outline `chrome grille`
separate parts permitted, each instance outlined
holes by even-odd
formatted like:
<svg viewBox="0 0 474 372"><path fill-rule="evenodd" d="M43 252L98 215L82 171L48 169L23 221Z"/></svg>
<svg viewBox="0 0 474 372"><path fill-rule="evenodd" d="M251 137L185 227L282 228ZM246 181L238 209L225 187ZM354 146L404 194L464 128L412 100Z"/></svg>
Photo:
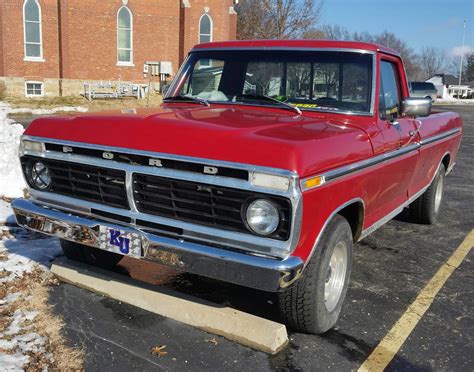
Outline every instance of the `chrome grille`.
<svg viewBox="0 0 474 372"><path fill-rule="evenodd" d="M26 156L21 158L22 167L25 173L28 165L36 161L40 161L48 167L51 173L52 183L48 191L81 199L91 201L110 206L127 209L129 208L125 186L125 172L123 171L92 166L49 159ZM30 187L35 188L33 184L29 184Z"/></svg>
<svg viewBox="0 0 474 372"><path fill-rule="evenodd" d="M253 233L245 224L243 216L246 207L253 199L264 198L274 201L279 207L281 218L281 222L277 230L271 237L281 240L286 240L289 235L291 208L289 200L281 197L219 186L142 174L133 174L133 193L136 206L139 212L206 225L242 232Z"/></svg>

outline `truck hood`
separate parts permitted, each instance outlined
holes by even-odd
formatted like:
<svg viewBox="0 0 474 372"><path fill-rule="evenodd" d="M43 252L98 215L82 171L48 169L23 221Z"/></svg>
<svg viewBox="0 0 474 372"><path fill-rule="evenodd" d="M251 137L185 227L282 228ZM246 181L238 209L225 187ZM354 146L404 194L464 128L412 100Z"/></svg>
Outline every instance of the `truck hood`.
<svg viewBox="0 0 474 372"><path fill-rule="evenodd" d="M300 116L290 111L272 108L214 105L207 107L179 104L168 104L159 109L133 109L95 114L80 115L71 117L45 117L33 121L26 131L26 135L62 140L180 155L278 168L297 172L301 177L372 156L372 148L368 135L356 126L355 120L348 117L334 114L306 113Z"/></svg>

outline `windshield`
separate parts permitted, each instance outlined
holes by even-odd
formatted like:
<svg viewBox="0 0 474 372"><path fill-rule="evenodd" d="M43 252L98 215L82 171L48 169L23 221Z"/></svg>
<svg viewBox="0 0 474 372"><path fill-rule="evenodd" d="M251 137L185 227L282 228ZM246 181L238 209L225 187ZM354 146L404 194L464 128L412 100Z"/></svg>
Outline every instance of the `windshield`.
<svg viewBox="0 0 474 372"><path fill-rule="evenodd" d="M276 106L279 102L273 102L264 96L294 105L304 110L350 111L366 113L371 111L372 77L373 56L368 53L312 51L293 51L237 50L231 51L215 50L192 52L182 69L167 97L178 96L201 99L211 103L215 102L231 104L269 105Z"/></svg>

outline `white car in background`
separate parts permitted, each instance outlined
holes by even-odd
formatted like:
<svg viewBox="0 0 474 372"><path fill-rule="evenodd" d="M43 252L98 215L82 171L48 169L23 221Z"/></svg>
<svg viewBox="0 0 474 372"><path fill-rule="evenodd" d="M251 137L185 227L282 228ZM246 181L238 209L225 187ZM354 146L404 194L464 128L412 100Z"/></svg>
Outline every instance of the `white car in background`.
<svg viewBox="0 0 474 372"><path fill-rule="evenodd" d="M410 96L411 97L431 98L432 102L435 102L437 97L437 90L433 83L427 82L409 82Z"/></svg>

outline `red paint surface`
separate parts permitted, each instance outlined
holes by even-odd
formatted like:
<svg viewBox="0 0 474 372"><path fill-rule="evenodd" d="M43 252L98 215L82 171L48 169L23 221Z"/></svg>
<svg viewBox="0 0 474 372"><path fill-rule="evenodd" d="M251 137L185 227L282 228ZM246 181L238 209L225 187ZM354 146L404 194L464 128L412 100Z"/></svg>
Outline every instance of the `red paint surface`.
<svg viewBox="0 0 474 372"><path fill-rule="evenodd" d="M302 117L283 109L245 106L212 104L208 107L182 103L168 103L157 109L137 109L135 114L122 114L118 112L39 119L32 123L24 134L35 136L80 142L243 163L285 169L297 172L301 178L316 174L396 149L407 144L409 140L409 133L419 126L413 119L401 118L399 131L386 121L379 119L377 108L373 117L304 111ZM365 206L363 228L368 227L408 200L407 199L429 183L446 153L450 153L450 163L454 163L461 138L460 134L411 153L304 193L302 229L298 246L295 254L305 259L309 256L315 240L331 213L341 205L354 198L361 198ZM228 42L197 46L196 48L248 46L259 47L293 47L352 48L388 52L391 56L379 54L398 63L401 79L400 84L403 98L409 94L401 60L390 50L376 45L363 43L322 41L253 41L249 42ZM439 113L423 119L423 125L412 143L462 125L459 115L452 113ZM378 107L378 81L374 107Z"/></svg>

